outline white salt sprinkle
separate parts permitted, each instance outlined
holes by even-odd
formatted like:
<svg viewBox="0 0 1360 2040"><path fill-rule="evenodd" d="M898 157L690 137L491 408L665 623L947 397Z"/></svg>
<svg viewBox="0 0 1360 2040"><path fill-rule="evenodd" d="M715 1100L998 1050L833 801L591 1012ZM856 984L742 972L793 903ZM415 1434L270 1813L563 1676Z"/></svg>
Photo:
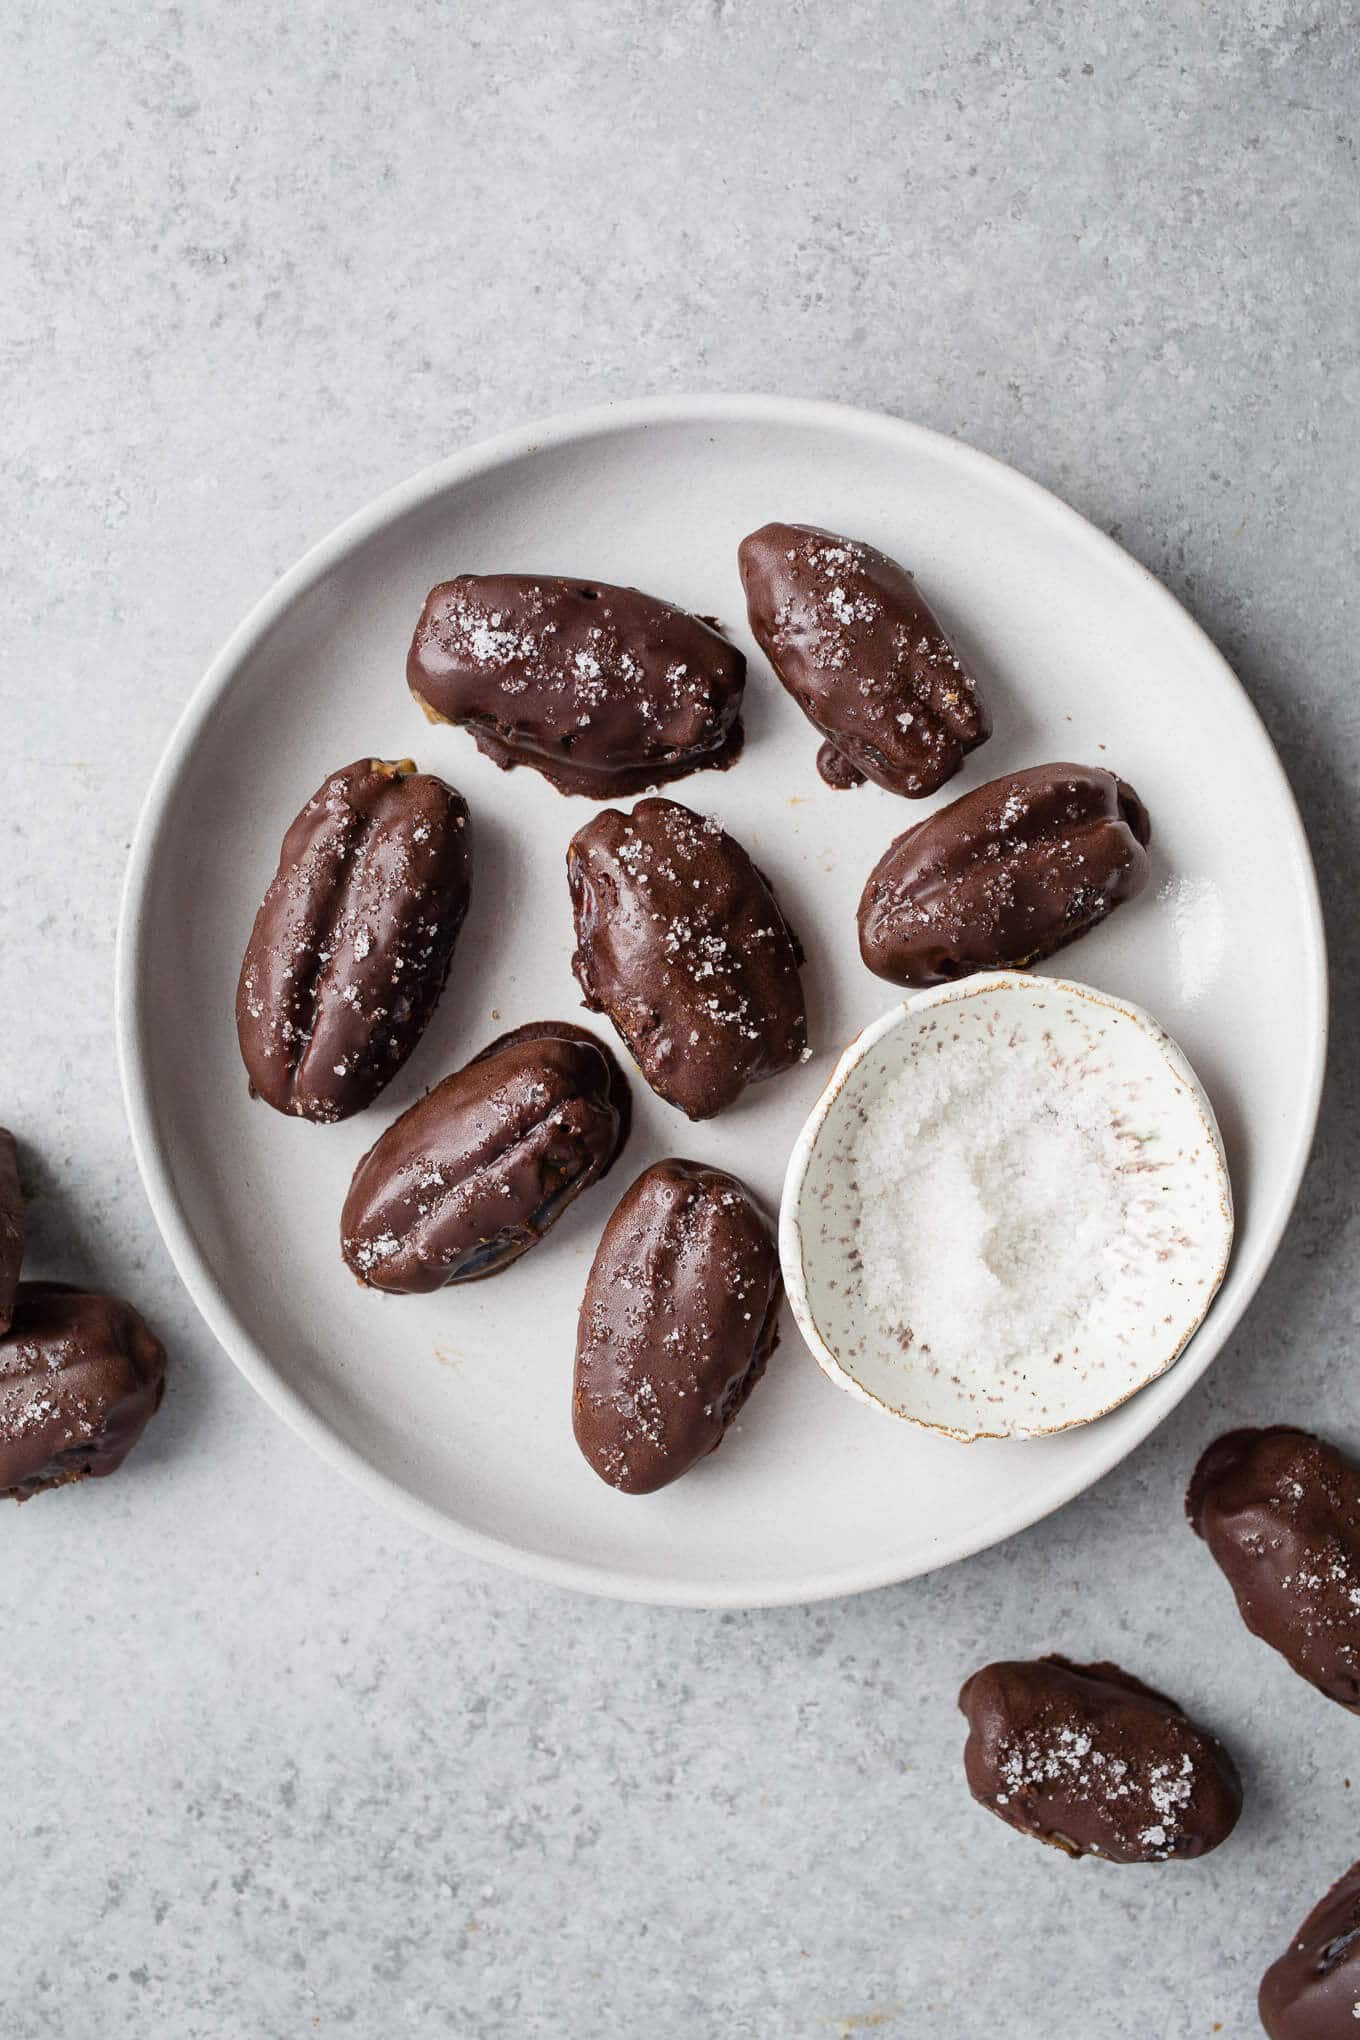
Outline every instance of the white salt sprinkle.
<svg viewBox="0 0 1360 2040"><path fill-rule="evenodd" d="M859 1201L855 1244L863 1296L883 1335L936 1372L1000 1377L1024 1359L1053 1360L1080 1342L1084 1318L1125 1257L1137 1174L1129 1172L1129 1141L1097 1087L1080 1083L1081 1065L1063 1062L1049 1041L1020 1036L1004 1044L994 1039L956 1040L947 1053L921 1059L888 1086L854 1142L853 1161Z"/></svg>
<svg viewBox="0 0 1360 2040"><path fill-rule="evenodd" d="M1159 889L1158 898L1167 915L1176 949L1181 996L1187 1004L1198 1004L1213 987L1219 975L1226 951L1227 935L1226 911L1222 895L1214 880L1205 877L1191 876L1168 879Z"/></svg>

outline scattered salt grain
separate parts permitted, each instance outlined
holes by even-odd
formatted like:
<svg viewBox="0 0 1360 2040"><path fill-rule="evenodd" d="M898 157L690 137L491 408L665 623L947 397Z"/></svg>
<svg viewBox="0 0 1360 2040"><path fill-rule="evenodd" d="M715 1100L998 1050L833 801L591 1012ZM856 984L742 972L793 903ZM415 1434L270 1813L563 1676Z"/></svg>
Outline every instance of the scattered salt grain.
<svg viewBox="0 0 1360 2040"><path fill-rule="evenodd" d="M1212 879L1191 876L1169 879L1158 890L1158 900L1167 915L1176 949L1181 995L1187 1004L1198 1004L1216 982L1226 950L1226 919L1222 894Z"/></svg>

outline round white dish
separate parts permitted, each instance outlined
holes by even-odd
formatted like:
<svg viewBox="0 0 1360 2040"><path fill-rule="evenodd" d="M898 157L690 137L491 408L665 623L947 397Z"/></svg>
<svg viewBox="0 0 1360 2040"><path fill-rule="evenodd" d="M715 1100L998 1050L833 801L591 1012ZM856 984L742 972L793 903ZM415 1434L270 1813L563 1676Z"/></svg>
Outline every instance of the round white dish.
<svg viewBox="0 0 1360 2040"><path fill-rule="evenodd" d="M861 1033L845 1052L792 1151L781 1207L780 1248L787 1293L799 1330L830 1380L884 1414L960 1440L1039 1437L1090 1422L1110 1412L1172 1365L1202 1322L1224 1277L1233 1235L1232 1195L1212 1105L1178 1045L1141 1008L1071 980L1001 970L916 994ZM881 1106L885 1091L920 1066L981 1045L991 1088L1000 1073L999 1058L1040 1042L1045 1064L1125 1127L1120 1161L1136 1191L1125 1254L1080 1317L1060 1334L1062 1351L1033 1351L995 1377L983 1354L971 1377L890 1336L860 1288L856 1146L863 1126ZM912 1225L910 1208L893 1213L893 1224Z"/></svg>
<svg viewBox="0 0 1360 2040"><path fill-rule="evenodd" d="M793 1602L868 1588L932 1569L1012 1534L1081 1490L1130 1450L1190 1387L1238 1321L1277 1245L1307 1158L1324 1064L1325 962L1314 876L1291 794L1259 720L1219 654L1168 593L1118 547L1041 488L981 454L925 429L827 404L754 396L622 403L516 430L453 457L384 496L313 549L241 623L192 698L153 779L132 849L118 943L116 1025L132 1137L153 1210L184 1282L216 1336L268 1402L333 1464L464 1550L570 1586L660 1602L716 1606ZM675 1486L645 1499L602 1486L575 1450L568 1411L576 1308L597 1235L616 1196L649 1161L673 1152L737 1170L774 1211L791 1147L843 1044L882 1011L884 987L859 962L853 912L865 875L893 835L966 787L1023 764L1063 758L1109 764L1134 783L1153 815L1153 884L1064 958L1095 984L1149 1006L1184 1045L1215 1103L1238 1201L1238 1247L1210 1322L1177 1366L1106 1420L1060 1437L965 1446L881 1419L830 1387L792 1326L723 1449ZM805 943L814 1061L749 1094L721 1119L694 1127L635 1082L636 1126L627 1155L530 1256L499 1278L429 1298L384 1298L355 1286L339 1260L338 1215L353 1165L384 1124L500 1030L540 1017L580 1017L562 855L592 804L562 797L531 771L499 774L461 731L428 727L404 687L404 654L427 587L450 572L501 568L591 573L719 615L751 655L746 754L729 774L698 774L668 790L733 829L768 873ZM475 895L448 989L420 1049L374 1108L337 1128L303 1126L248 1100L231 1017L239 958L287 823L328 771L362 754L412 755L465 792L475 831ZM756 655L745 627L735 545L773 515L850 532L905 560L972 662L993 712L994 736L933 801L907 803L873 787L833 793L815 775L816 736Z"/></svg>

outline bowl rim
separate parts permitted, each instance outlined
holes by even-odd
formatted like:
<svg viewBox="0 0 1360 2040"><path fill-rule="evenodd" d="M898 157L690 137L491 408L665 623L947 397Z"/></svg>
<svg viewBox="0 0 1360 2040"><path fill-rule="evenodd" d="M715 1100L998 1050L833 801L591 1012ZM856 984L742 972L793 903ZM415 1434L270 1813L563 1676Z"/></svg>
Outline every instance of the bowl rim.
<svg viewBox="0 0 1360 2040"><path fill-rule="evenodd" d="M800 1333L824 1374L838 1387L883 1416L961 1443L1007 1439L1021 1442L1084 1428L1120 1407L1175 1366L1205 1322L1230 1265L1235 1233L1233 1196L1225 1149L1211 1100L1183 1050L1161 1022L1136 1002L1081 981L1004 967L924 989L893 1006L859 1032L845 1048L794 1143L781 1192L778 1235L784 1285ZM1200 1311L1169 1354L1139 1382L1089 1414L1036 1430L991 1431L933 1422L875 1394L842 1362L823 1336L810 1301L805 1270L801 1214L806 1178L821 1136L851 1076L879 1042L935 1009L1001 991L1049 992L1113 1009L1147 1035L1198 1111L1215 1167L1219 1207L1227 1229L1222 1252Z"/></svg>
<svg viewBox="0 0 1360 2040"><path fill-rule="evenodd" d="M1162 581L1079 511L1022 471L950 434L875 410L827 399L752 393L693 393L612 400L521 423L465 446L382 492L312 545L250 608L214 657L175 721L147 788L129 848L113 958L115 1043L132 1148L149 1204L176 1271L209 1330L268 1406L333 1468L408 1522L473 1557L551 1584L648 1604L726 1609L805 1604L898 1583L1001 1542L1072 1500L1136 1448L1166 1413L1151 1396L1131 1435L1047 1486L1039 1506L1023 1499L981 1523L964 1540L912 1567L868 1553L833 1572L759 1589L720 1579L698 1586L658 1573L635 1573L529 1549L455 1521L378 1468L313 1412L246 1328L199 1246L180 1200L158 1116L146 1052L149 888L166 823L190 756L241 667L296 602L390 524L505 463L578 441L654 426L692 424L834 429L859 433L907 458L926 449L987 482L1143 591L1174 608L1239 695L1262 769L1276 776L1303 899L1310 1016L1305 1101L1286 1166L1278 1178L1242 1296L1216 1320L1176 1378L1186 1392L1235 1327L1263 1278L1292 1211L1315 1133L1325 1067L1328 1017L1325 936L1315 870L1293 790L1258 711L1218 647Z"/></svg>

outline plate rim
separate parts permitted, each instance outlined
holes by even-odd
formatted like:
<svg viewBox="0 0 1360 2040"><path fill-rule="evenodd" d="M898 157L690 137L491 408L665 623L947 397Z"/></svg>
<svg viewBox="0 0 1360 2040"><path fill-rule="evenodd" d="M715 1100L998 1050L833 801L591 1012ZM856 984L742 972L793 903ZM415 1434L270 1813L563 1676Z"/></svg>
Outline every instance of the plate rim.
<svg viewBox="0 0 1360 2040"><path fill-rule="evenodd" d="M384 490L315 543L251 605L195 685L168 736L141 803L125 867L115 942L114 1025L119 1074L134 1158L158 1230L191 1301L219 1344L267 1405L328 1464L400 1516L463 1553L545 1583L634 1603L724 1610L799 1605L866 1592L934 1572L1007 1540L1067 1504L1136 1450L1205 1373L1239 1324L1269 1270L1296 1203L1315 1133L1326 1066L1328 1027L1326 938L1315 866L1292 785L1257 708L1220 649L1169 588L1105 532L1043 485L1007 463L947 433L868 408L823 399L762 394L686 394L611 400L529 421L473 442ZM1057 1480L1039 1507L1022 1502L918 1563L864 1560L756 1592L734 1581L696 1585L651 1572L636 1574L529 1549L454 1520L407 1490L334 1432L286 1382L240 1320L193 1236L173 1186L140 1043L146 1020L141 992L149 931L146 898L169 808L191 754L237 669L303 594L386 527L439 495L513 460L571 442L647 426L704 421L847 428L909 452L924 449L974 472L1065 532L1151 598L1173 606L1242 699L1260 767L1277 780L1304 900L1305 996L1311 1008L1305 1104L1247 1285L1236 1303L1215 1310L1162 1382L1180 1384L1163 1404L1157 1401L1071 1478ZM1137 1411L1155 1383L1125 1406Z"/></svg>

